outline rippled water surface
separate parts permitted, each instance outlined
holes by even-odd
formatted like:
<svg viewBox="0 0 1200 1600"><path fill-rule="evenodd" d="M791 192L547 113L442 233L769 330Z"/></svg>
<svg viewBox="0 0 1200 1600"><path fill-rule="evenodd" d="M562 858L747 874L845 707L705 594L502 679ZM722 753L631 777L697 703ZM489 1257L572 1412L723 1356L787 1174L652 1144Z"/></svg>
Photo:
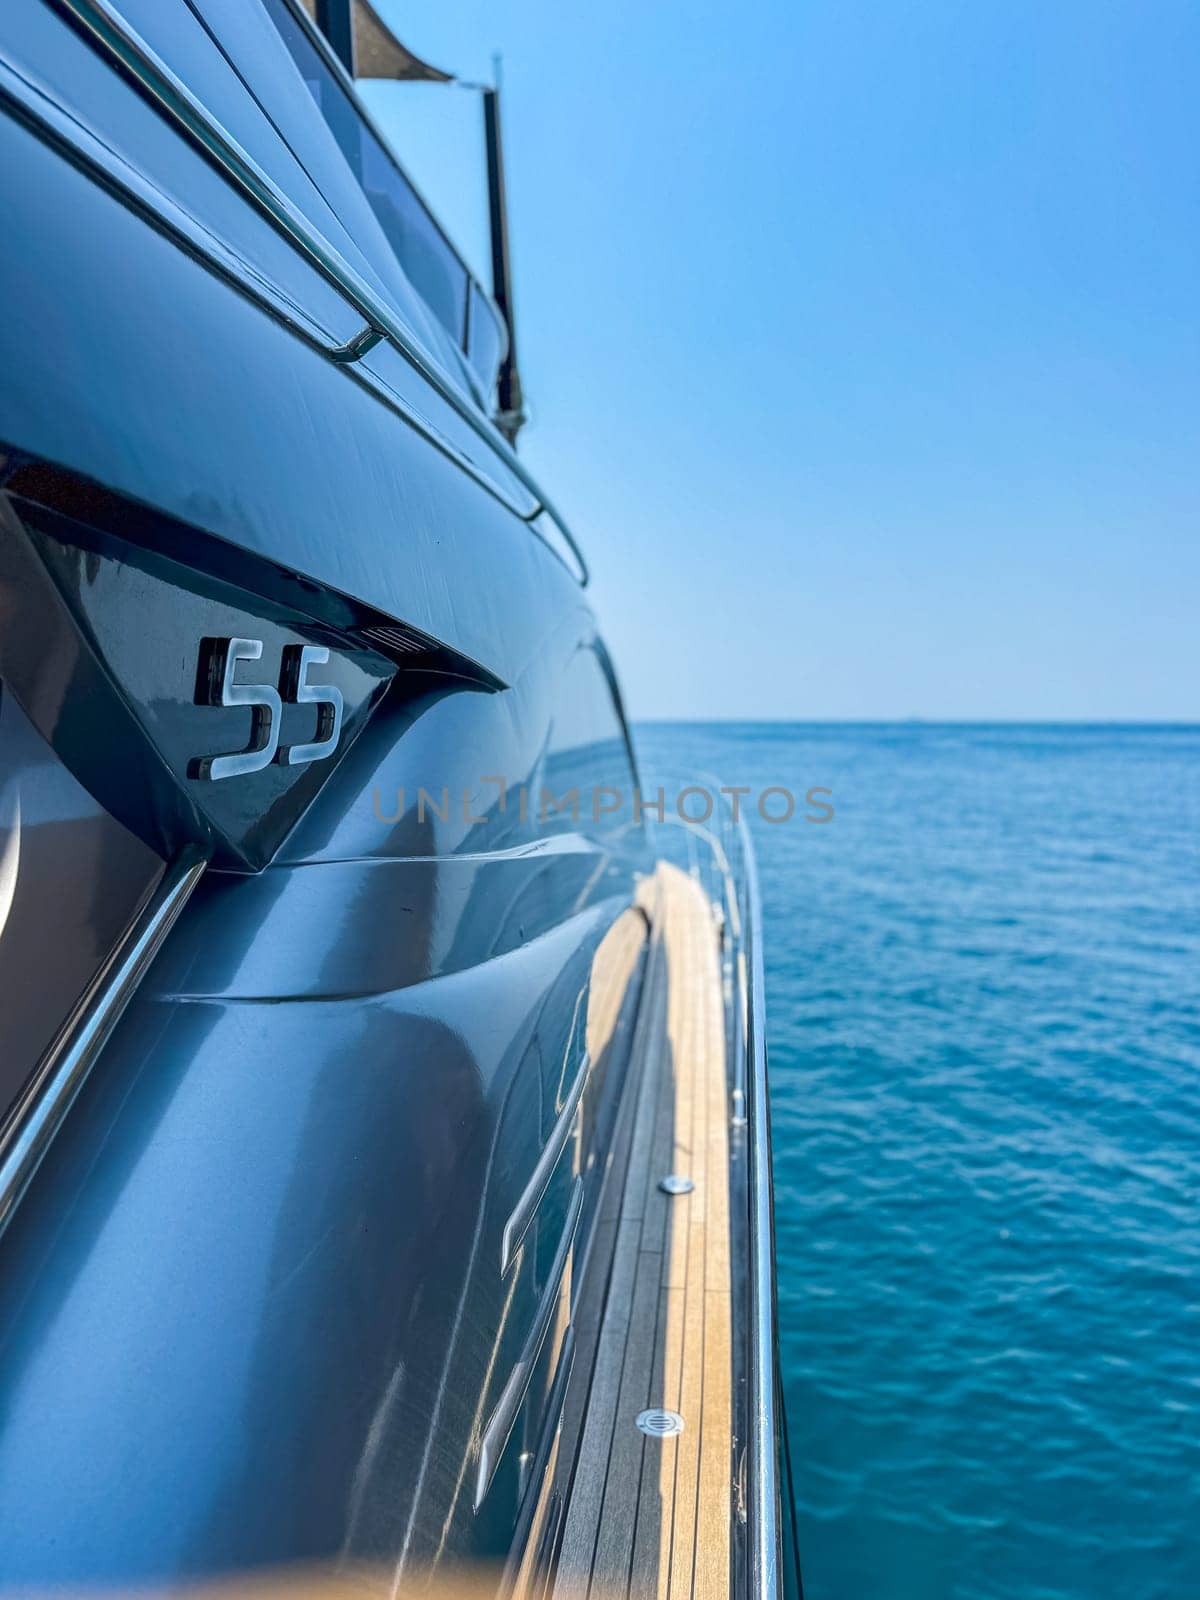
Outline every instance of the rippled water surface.
<svg viewBox="0 0 1200 1600"><path fill-rule="evenodd" d="M832 788L836 815L828 825L755 823L764 901L775 1160L781 1343L807 1600L1089 1600L1200 1596L1200 730L1031 727L648 725L637 731L644 766L714 770L730 783Z"/></svg>

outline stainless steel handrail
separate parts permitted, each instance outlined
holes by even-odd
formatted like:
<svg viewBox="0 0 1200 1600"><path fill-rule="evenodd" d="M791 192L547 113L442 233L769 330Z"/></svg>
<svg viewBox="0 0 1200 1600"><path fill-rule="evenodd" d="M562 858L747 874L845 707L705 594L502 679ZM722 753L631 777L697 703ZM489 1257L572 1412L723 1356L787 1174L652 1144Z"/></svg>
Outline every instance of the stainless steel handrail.
<svg viewBox="0 0 1200 1600"><path fill-rule="evenodd" d="M107 0L56 0L121 70L127 73L178 128L364 318L370 331L388 339L458 413L531 494L537 505L526 521L544 511L555 523L582 567L581 587L588 582L588 566L564 519L511 447L448 377L387 303L291 201L228 131L212 116L164 61Z"/></svg>
<svg viewBox="0 0 1200 1600"><path fill-rule="evenodd" d="M141 979L203 873L208 861L200 854L188 849L169 865L151 896L44 1056L11 1115L0 1156L0 1233L7 1225L98 1056Z"/></svg>
<svg viewBox="0 0 1200 1600"><path fill-rule="evenodd" d="M773 1192L760 899L756 859L748 825L740 818L738 826L745 891L745 934L749 949L748 971L747 1110L750 1197L750 1295L753 1323L749 1361L750 1413L748 1522L750 1535L751 1593L766 1600L783 1593L782 1534L780 1522L779 1429L781 1410L776 1389L776 1303Z"/></svg>

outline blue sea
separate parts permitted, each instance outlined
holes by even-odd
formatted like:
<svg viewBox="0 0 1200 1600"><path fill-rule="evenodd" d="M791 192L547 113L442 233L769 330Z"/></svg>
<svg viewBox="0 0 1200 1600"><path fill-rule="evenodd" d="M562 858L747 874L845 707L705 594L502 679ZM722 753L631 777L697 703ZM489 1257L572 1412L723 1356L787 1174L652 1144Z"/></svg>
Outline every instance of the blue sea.
<svg viewBox="0 0 1200 1600"><path fill-rule="evenodd" d="M1200 729L1055 726L649 724L636 730L644 768L712 770L728 783L831 788L835 816L828 824L754 822L764 904L781 1348L806 1600L1189 1600L1200 1595Z"/></svg>

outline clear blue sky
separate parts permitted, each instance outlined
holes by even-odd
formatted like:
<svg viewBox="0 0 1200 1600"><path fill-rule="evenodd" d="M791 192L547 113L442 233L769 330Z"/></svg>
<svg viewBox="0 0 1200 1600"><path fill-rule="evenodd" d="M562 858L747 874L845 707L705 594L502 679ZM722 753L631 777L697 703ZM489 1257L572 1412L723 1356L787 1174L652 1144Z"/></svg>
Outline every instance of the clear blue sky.
<svg viewBox="0 0 1200 1600"><path fill-rule="evenodd" d="M522 366L535 417L521 448L584 541L596 574L594 594L635 717L1195 719L1200 716L1200 7L1192 0L761 0L736 8L679 0L593 4L375 1L405 41L432 60L469 77L486 75L493 47L504 51L507 147ZM463 90L371 84L366 92L412 172L473 260L485 257L478 101Z"/></svg>

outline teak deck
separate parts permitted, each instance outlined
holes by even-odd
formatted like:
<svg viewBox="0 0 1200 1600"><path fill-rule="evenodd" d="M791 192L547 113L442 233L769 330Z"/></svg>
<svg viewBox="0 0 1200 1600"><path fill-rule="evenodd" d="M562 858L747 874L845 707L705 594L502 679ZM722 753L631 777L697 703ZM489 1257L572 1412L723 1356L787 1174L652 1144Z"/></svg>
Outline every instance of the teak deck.
<svg viewBox="0 0 1200 1600"><path fill-rule="evenodd" d="M556 1586L559 1595L710 1600L729 1596L732 1463L728 1119L724 1021L717 933L708 901L699 886L677 868L661 863L655 878L655 927L632 1069L640 1072L624 1187L607 1201L607 1222L617 1233L606 1303L591 1314L581 1306L577 1334L596 1351L578 1461L566 1513ZM675 1437L646 1437L636 1425L637 1414L652 1407L679 1413L685 1426ZM692 1178L693 1192L671 1197L657 1187L668 1173Z"/></svg>

